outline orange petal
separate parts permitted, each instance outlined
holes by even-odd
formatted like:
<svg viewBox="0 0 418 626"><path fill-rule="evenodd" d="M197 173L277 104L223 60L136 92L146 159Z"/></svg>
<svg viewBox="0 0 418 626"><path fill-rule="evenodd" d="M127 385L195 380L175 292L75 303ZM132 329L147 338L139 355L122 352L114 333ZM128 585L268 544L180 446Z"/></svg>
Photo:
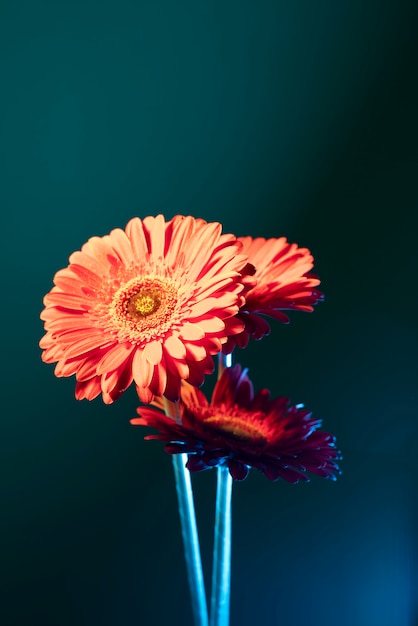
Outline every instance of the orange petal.
<svg viewBox="0 0 418 626"><path fill-rule="evenodd" d="M69 345L65 347L65 354L66 358L70 358L79 356L87 352L96 348L105 348L111 346L114 340L105 342L102 334L98 334L90 337L86 337Z"/></svg>
<svg viewBox="0 0 418 626"><path fill-rule="evenodd" d="M84 381L90 379L96 375L96 370L98 362L101 357L101 351L98 350L98 358L90 357L86 359L79 361L78 370L77 368L76 377L78 381Z"/></svg>
<svg viewBox="0 0 418 626"><path fill-rule="evenodd" d="M181 379L186 379L189 375L189 366L185 360L181 360L173 359L167 352L165 355L165 361L168 369Z"/></svg>
<svg viewBox="0 0 418 626"><path fill-rule="evenodd" d="M98 289L102 286L102 280L97 274L97 273L88 268L77 263L72 263L70 267L71 272L76 276L86 285L91 288ZM79 254L82 255L81 251ZM78 253L74 253L75 255ZM85 257L90 258L91 257Z"/></svg>
<svg viewBox="0 0 418 626"><path fill-rule="evenodd" d="M146 404L151 402L154 398L154 394L152 393L148 387L143 388L139 386L136 387L137 393L141 401L142 402Z"/></svg>
<svg viewBox="0 0 418 626"><path fill-rule="evenodd" d="M184 359L186 355L186 350L184 345L182 341L178 337L171 335L164 340L164 351L169 353L173 358L180 359Z"/></svg>
<svg viewBox="0 0 418 626"><path fill-rule="evenodd" d="M128 343L124 343L122 344L118 344L111 348L107 352L101 359L97 365L97 374L106 374L106 373L116 369L122 365L130 355L135 348L132 344Z"/></svg>
<svg viewBox="0 0 418 626"><path fill-rule="evenodd" d="M99 329L93 328L83 328L77 327L75 328L66 329L64 330L58 329L51 331L52 340L63 344L63 349L67 348L66 344L72 344L76 341L80 341L83 339L91 339L96 338L100 340L98 347L99 347L106 342L103 338L103 333Z"/></svg>
<svg viewBox="0 0 418 626"><path fill-rule="evenodd" d="M139 387L143 388L147 387L150 383L153 373L153 366L145 359L143 355L143 351L137 350L134 355L132 363L132 371L133 377L136 383Z"/></svg>
<svg viewBox="0 0 418 626"><path fill-rule="evenodd" d="M48 305L63 307L68 309L83 310L83 311L87 310L91 307L87 298L79 295L75 296L60 292L51 290L51 292L44 297L44 303L47 307Z"/></svg>
<svg viewBox="0 0 418 626"><path fill-rule="evenodd" d="M117 259L114 251L111 245L111 241L109 235L105 235L104 237L100 237L96 236L92 237L82 246L81 251L98 260L102 267L102 273L104 267L108 272L109 266L109 262L115 262Z"/></svg>
<svg viewBox="0 0 418 626"><path fill-rule="evenodd" d="M126 232L130 240L133 252L134 255L137 261L143 261L145 256L149 253L147 242L144 233L142 222L139 218L134 218L129 221L126 227Z"/></svg>
<svg viewBox="0 0 418 626"><path fill-rule="evenodd" d="M165 245L165 221L163 215L160 214L155 217L146 217L143 221L143 223L149 232L150 240L150 252L155 260L156 259L163 258Z"/></svg>
<svg viewBox="0 0 418 626"><path fill-rule="evenodd" d="M54 374L58 377L68 377L76 373L79 367L80 363L77 361L73 361L59 360L54 370Z"/></svg>
<svg viewBox="0 0 418 626"><path fill-rule="evenodd" d="M102 236L94 236L88 239L87 244L83 244L90 248L93 252L95 257L96 257L103 261L105 265L108 265L109 260L109 256L115 257L115 253L110 235L108 234Z"/></svg>
<svg viewBox="0 0 418 626"><path fill-rule="evenodd" d="M49 345L48 339L51 340L46 336L41 339L39 346L43 349L41 356L42 361L46 363L52 363L60 359L63 355L63 351L62 346L58 346L55 344Z"/></svg>
<svg viewBox="0 0 418 626"><path fill-rule="evenodd" d="M132 375L131 368L123 365L115 370L101 377L101 386L103 399L106 404L111 404L125 391L132 381Z"/></svg>
<svg viewBox="0 0 418 626"><path fill-rule="evenodd" d="M152 383L151 387L152 391L158 396L162 396L165 391L167 383L167 372L164 363L160 363L154 368L155 382L155 387Z"/></svg>
<svg viewBox="0 0 418 626"><path fill-rule="evenodd" d="M61 317L55 317L55 318L45 322L45 330L54 331L61 331L63 332L71 330L75 330L84 331L88 330L89 321L86 317L81 314L76 314L74 315L65 315Z"/></svg>
<svg viewBox="0 0 418 626"><path fill-rule="evenodd" d="M143 357L152 365L156 365L161 362L162 354L162 346L161 341L154 340L147 343L143 351Z"/></svg>
<svg viewBox="0 0 418 626"><path fill-rule="evenodd" d="M216 317L212 317L208 318L199 320L198 325L205 333L216 333L221 331L225 329L225 323L220 318Z"/></svg>
<svg viewBox="0 0 418 626"><path fill-rule="evenodd" d="M190 359L190 358L196 361L200 361L204 359L207 355L207 352L205 348L200 344L187 343L186 345L187 353L187 358Z"/></svg>
<svg viewBox="0 0 418 626"><path fill-rule="evenodd" d="M179 334L183 340L197 341L203 338L205 335L204 330L200 329L198 325L188 322L184 322L179 330Z"/></svg>
<svg viewBox="0 0 418 626"><path fill-rule="evenodd" d="M95 399L101 392L100 377L97 376L89 380L76 383L75 394L76 399L80 400L84 399L91 400Z"/></svg>
<svg viewBox="0 0 418 626"><path fill-rule="evenodd" d="M194 405L204 407L208 406L208 401L204 393L197 388L189 384L190 383L183 382L181 388L181 399L186 406Z"/></svg>
<svg viewBox="0 0 418 626"><path fill-rule="evenodd" d="M175 266L174 265L178 264L179 256L183 253L188 241L193 233L195 226L195 221L193 217L189 216L183 218L182 216L177 216L172 219L173 225L173 232L169 248L167 252L166 259L167 264Z"/></svg>
<svg viewBox="0 0 418 626"><path fill-rule="evenodd" d="M205 338L205 349L207 353L213 355L219 353L222 348L222 343L225 343L227 339L222 337L222 341L217 337L213 337L208 334ZM188 342L187 349L192 344ZM199 360L201 359L196 359Z"/></svg>
<svg viewBox="0 0 418 626"><path fill-rule="evenodd" d="M189 315L190 317L195 318L205 314L209 311L214 309L221 308L217 306L217 299L212 297L208 297L210 298L205 298L199 301L192 305Z"/></svg>
<svg viewBox="0 0 418 626"><path fill-rule="evenodd" d="M237 276L236 272L230 272L227 274L222 273L222 278L218 276L215 276L207 280L201 279L202 286L197 292L199 299L204 297L206 298L210 296L218 291L223 289L227 286L234 282L233 280Z"/></svg>
<svg viewBox="0 0 418 626"><path fill-rule="evenodd" d="M93 256L81 251L76 251L69 256L69 261L71 264L71 266L76 265L86 269L93 274L97 276L108 275L108 268L104 268L102 264Z"/></svg>
<svg viewBox="0 0 418 626"><path fill-rule="evenodd" d="M236 317L232 317L227 319L225 324L227 331L228 335L236 334L240 333L244 330L245 326L244 322Z"/></svg>
<svg viewBox="0 0 418 626"><path fill-rule="evenodd" d="M112 246L117 253L119 257L123 264L127 267L132 263L133 257L132 249L130 241L126 233L122 229L118 228L111 231L109 236L110 236L112 242Z"/></svg>

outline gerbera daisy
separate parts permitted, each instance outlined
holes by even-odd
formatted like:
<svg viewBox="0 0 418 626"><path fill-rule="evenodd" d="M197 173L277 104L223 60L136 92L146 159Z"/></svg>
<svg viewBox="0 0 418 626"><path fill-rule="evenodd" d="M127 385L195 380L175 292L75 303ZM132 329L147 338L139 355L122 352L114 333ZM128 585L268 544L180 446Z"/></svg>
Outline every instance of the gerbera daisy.
<svg viewBox="0 0 418 626"><path fill-rule="evenodd" d="M245 324L235 316L251 283L250 274L254 271L241 251L242 245L233 235L221 234L221 224L179 215L166 222L162 215L143 219L133 218L123 230L117 228L105 237L93 237L69 258L69 266L57 272L54 278L54 286L44 299L45 308L41 315L47 332L40 342L43 360L48 363L57 362L55 372L57 376L76 376L76 398L91 400L102 393L104 403L112 403L135 380L141 401L150 402L154 394L174 400L178 398L182 379L199 386L205 375L213 370L213 355L219 352L228 337L242 331Z"/></svg>
<svg viewBox="0 0 418 626"><path fill-rule="evenodd" d="M340 458L333 435L319 430L322 421L315 418L301 405L291 405L286 397L270 399L269 390L263 389L255 395L246 371L238 365L225 369L214 389L210 404L201 390L184 383L178 407L181 420L176 421L162 413L163 403L160 398L156 399L153 406L141 406L136 410L140 417L131 420L131 424L151 427L158 430L158 434L147 435L144 439L158 439L166 442L165 449L169 454L189 453L187 466L190 471L201 471L217 465L227 465L233 478L237 480L245 480L251 467L261 470L270 480L282 478L292 483L309 480L307 472L334 479L339 471L336 461Z"/></svg>
<svg viewBox="0 0 418 626"><path fill-rule="evenodd" d="M257 340L270 333L270 325L262 316L267 316L275 319L283 323L289 323L289 317L282 311L289 310L312 311L314 305L325 296L316 288L320 283L318 277L309 271L313 268L313 258L308 248L299 248L297 244L290 244L285 237L268 239L247 237L238 237L243 245L243 252L256 269L255 277L257 281L255 286L247 293L245 303L239 312L237 317L245 323L245 330L240 334L230 338L223 346L223 353L230 353L236 345L242 348L246 347L251 336Z"/></svg>

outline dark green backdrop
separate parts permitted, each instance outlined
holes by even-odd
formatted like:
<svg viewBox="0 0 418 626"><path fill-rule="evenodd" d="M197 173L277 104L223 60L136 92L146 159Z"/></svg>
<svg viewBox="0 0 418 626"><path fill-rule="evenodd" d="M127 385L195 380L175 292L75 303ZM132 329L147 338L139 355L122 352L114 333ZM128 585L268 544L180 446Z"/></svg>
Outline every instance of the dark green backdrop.
<svg viewBox="0 0 418 626"><path fill-rule="evenodd" d="M273 483L255 473L234 488L232 611L231 626L417 626L417 401L416 242L418 198L417 42L418 8L415 1L335 1L199 0L183 2L151 1L3 0L0 7L1 95L0 99L2 324L1 497L2 626L95 626L192 624L170 461L157 442L143 443L141 430L128 425L136 405L133 389L113 406L73 400L74 380L54 378L53 367L41 364L38 343L43 331L38 315L54 274L90 235L103 235L136 215L184 213L223 223L228 233L286 237L312 249L327 298L312 315L293 314L291 326L273 325L272 335L237 355L257 384L306 404L337 437L344 454L343 475L336 484L316 478L308 486ZM209 472L194 479L205 572L210 573L215 475Z"/></svg>

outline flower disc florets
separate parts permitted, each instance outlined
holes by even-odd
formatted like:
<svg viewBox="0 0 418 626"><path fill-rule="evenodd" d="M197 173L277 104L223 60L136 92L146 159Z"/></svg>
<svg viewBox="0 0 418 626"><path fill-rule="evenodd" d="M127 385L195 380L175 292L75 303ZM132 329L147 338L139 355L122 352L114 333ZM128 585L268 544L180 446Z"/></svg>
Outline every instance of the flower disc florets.
<svg viewBox="0 0 418 626"><path fill-rule="evenodd" d="M171 282L157 278L134 278L120 288L115 294L106 314L109 321L109 328L118 329L118 341L130 341L138 345L144 344L151 339L163 337L173 323L176 312L180 309L178 289Z"/></svg>

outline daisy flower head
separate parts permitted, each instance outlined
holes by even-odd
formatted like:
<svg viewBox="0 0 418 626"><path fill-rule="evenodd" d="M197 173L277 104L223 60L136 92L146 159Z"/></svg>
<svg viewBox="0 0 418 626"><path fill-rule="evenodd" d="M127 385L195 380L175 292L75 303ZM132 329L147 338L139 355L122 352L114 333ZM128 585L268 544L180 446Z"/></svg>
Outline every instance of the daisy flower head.
<svg viewBox="0 0 418 626"><path fill-rule="evenodd" d="M150 402L156 394L175 401L179 396L182 379L195 386L202 384L205 375L213 370L213 355L219 353L228 337L243 331L244 323L235 316L244 302L245 294L253 283L251 276L254 270L241 250L242 244L235 236L221 233L221 224L179 215L168 221L161 215L153 217L131 219L124 230L117 228L104 237L93 237L69 257L69 265L55 274L53 287L44 299L45 307L41 314L46 333L40 341L43 362L56 363L56 376L76 376L76 398L91 400L101 394L105 403L113 403L134 381L142 402Z"/></svg>
<svg viewBox="0 0 418 626"><path fill-rule="evenodd" d="M223 353L230 353L237 344L241 348L246 347L250 337L257 340L270 333L270 326L263 316L273 318L283 323L289 323L289 318L283 311L288 310L313 311L313 306L324 298L323 293L316 289L320 283L319 278L311 272L313 265L313 257L308 248L301 248L296 244L289 243L285 237L268 239L262 238L253 238L248 236L238 238L243 245L243 253L247 255L250 263L254 265L256 269L255 276L256 284L246 295L245 304L241 307L237 317L245 323L245 330L240 334L230 338L223 346Z"/></svg>
<svg viewBox="0 0 418 626"><path fill-rule="evenodd" d="M283 479L292 483L309 480L307 472L335 480L339 471L337 460L341 458L332 435L319 430L322 421L315 418L301 405L291 405L286 397L271 399L269 391L265 388L255 394L246 370L238 364L225 370L215 386L210 403L200 390L183 382L181 398L178 405L181 422L164 415L162 398L157 398L151 406L141 406L136 410L140 417L131 420L131 424L155 428L159 433L148 435L144 439L158 439L165 442L165 449L169 454L189 453L187 466L190 471L201 471L219 465L227 465L234 480L242 480L246 478L251 467L259 470L272 480Z"/></svg>

